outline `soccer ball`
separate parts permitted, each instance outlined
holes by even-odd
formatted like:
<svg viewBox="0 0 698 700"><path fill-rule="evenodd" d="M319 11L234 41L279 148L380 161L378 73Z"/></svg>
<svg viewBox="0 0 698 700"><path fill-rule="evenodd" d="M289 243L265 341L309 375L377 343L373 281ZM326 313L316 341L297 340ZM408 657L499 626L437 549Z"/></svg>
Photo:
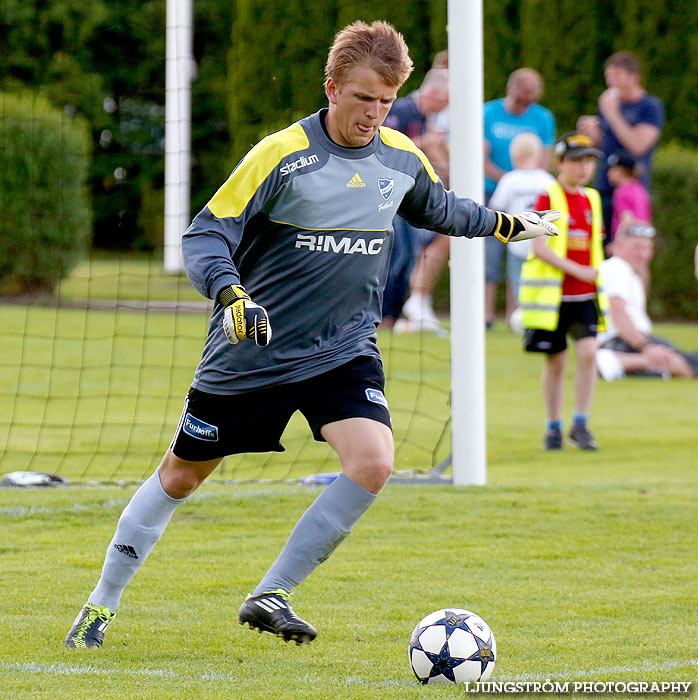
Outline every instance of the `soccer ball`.
<svg viewBox="0 0 698 700"><path fill-rule="evenodd" d="M488 625L477 615L467 610L455 608L448 608L433 612L418 623L411 636L409 644L409 657L412 668L418 680L423 684L452 683L486 681L490 676L494 668L496 656L496 644L494 636Z"/></svg>

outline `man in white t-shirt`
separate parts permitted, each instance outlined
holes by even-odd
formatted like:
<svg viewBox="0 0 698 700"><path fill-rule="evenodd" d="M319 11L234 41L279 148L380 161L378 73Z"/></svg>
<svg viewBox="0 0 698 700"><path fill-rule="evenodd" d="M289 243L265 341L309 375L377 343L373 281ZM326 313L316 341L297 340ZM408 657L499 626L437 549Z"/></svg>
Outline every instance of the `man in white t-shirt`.
<svg viewBox="0 0 698 700"><path fill-rule="evenodd" d="M610 311L605 332L598 334L597 368L602 377L609 381L627 375L673 377L696 377L698 373L698 353L691 354L683 352L664 339L651 335L652 323L646 311L646 293L643 279L648 279L648 267L654 253L654 243L655 229L650 225L632 220L627 220L620 225L613 249L615 255L601 263L601 274L605 290L609 298Z"/></svg>
<svg viewBox="0 0 698 700"><path fill-rule="evenodd" d="M511 214L516 214L533 209L539 194L545 190L554 178L550 173L539 167L544 149L542 140L535 133L525 132L513 138L510 147L510 154L514 169L502 175L490 199L491 206L496 202L496 208ZM506 315L507 321L512 329L521 331L522 327L517 313L519 285L522 265L528 256L531 241L522 241L507 245L507 292Z"/></svg>

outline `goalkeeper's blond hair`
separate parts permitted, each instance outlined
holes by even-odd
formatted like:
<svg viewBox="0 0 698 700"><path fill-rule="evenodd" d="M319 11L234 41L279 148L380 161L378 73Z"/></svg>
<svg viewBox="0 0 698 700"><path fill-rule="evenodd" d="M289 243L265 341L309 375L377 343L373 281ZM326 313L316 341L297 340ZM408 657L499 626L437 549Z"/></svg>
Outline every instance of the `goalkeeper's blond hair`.
<svg viewBox="0 0 698 700"><path fill-rule="evenodd" d="M387 85L401 87L412 72L413 66L404 37L389 23L382 21L375 21L369 25L362 21L356 21L338 32L330 49L325 68L326 79L330 78L337 84L341 84L351 70L358 65L366 65L375 71Z"/></svg>

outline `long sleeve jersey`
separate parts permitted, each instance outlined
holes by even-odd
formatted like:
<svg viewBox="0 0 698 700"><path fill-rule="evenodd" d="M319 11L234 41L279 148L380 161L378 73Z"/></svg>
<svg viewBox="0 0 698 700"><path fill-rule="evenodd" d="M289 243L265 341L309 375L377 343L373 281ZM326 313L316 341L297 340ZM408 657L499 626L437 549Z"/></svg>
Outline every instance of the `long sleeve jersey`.
<svg viewBox="0 0 698 700"><path fill-rule="evenodd" d="M234 394L299 381L333 369L362 354L380 358L376 337L393 238L392 220L397 212L415 226L450 235L473 237L490 235L496 227L495 213L444 188L424 154L405 135L385 127L365 147L347 148L337 145L326 135L323 110L261 140L243 159L184 234L182 247L186 273L197 291L216 301L221 290L231 284L242 284L255 302L267 308L273 334L270 345L262 349L249 340L231 346L222 329L223 307L215 301L202 358L196 370L193 387L213 394Z"/></svg>

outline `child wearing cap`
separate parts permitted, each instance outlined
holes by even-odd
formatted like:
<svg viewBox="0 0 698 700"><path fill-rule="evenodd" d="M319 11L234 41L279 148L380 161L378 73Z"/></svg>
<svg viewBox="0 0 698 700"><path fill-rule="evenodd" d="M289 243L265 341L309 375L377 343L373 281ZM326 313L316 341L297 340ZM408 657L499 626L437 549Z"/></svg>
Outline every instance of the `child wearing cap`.
<svg viewBox="0 0 698 700"><path fill-rule="evenodd" d="M598 279L603 253L604 228L600 196L596 190L586 187L593 175L601 152L595 148L590 138L578 132L562 135L554 150L559 177L537 198L536 210L555 208L563 213L558 223L559 235L539 244L534 244L522 269L519 300L525 332L524 343L526 351L545 353L542 379L543 395L546 413L546 428L542 446L544 450L559 450L563 447L562 407L567 356L567 335L574 341L576 361L574 387L575 393L572 425L567 438L568 443L583 450L597 450L598 446L587 425L596 382L596 333L605 327L604 318L608 304Z"/></svg>
<svg viewBox="0 0 698 700"><path fill-rule="evenodd" d="M640 174L636 160L632 154L625 150L620 150L608 156L607 161L609 183L613 186L612 207L612 221L609 242L615 241L617 231L625 212L629 212L635 220L649 223L651 219L651 206L649 194L639 179Z"/></svg>

